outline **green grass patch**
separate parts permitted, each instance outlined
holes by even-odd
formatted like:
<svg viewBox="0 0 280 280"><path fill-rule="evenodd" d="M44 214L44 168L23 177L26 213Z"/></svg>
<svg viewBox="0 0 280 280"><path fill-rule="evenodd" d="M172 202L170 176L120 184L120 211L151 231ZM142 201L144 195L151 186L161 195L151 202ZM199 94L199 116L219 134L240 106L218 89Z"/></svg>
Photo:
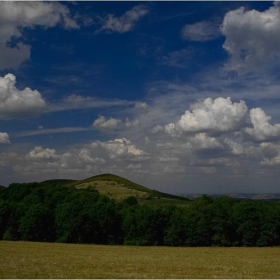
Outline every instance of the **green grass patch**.
<svg viewBox="0 0 280 280"><path fill-rule="evenodd" d="M108 196L111 198L118 200L123 200L128 197L133 196L138 199L143 199L148 197L149 195L147 192L136 190L132 188L129 188L123 185L122 183L103 180L98 181L97 179L96 181L92 182L86 182L76 185L76 189L77 187L78 189L92 187L97 190L100 194Z"/></svg>

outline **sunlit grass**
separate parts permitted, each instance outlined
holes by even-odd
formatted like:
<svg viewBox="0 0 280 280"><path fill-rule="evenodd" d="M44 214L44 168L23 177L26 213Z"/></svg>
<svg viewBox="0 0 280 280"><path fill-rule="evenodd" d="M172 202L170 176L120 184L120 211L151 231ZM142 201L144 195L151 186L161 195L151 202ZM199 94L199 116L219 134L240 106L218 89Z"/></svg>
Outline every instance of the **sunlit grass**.
<svg viewBox="0 0 280 280"><path fill-rule="evenodd" d="M99 180L101 181L88 182L80 184L75 187L80 188L87 188L91 186L92 187L97 190L100 194L109 196L111 198L118 200L122 200L130 196L134 196L137 198L146 198L150 195L146 192L144 192L128 188L128 187L121 183L109 181Z"/></svg>
<svg viewBox="0 0 280 280"><path fill-rule="evenodd" d="M163 247L109 246L48 243L22 242L0 241L0 278L122 278L224 278L280 278L280 247L268 248L185 248Z"/></svg>

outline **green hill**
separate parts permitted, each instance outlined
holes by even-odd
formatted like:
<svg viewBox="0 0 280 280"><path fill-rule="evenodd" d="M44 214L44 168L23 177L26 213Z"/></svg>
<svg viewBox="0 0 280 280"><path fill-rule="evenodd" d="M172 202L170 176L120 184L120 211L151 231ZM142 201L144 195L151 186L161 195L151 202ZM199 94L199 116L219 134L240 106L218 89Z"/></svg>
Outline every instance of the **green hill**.
<svg viewBox="0 0 280 280"><path fill-rule="evenodd" d="M116 175L110 174L103 174L88 178L83 180L70 182L65 186L73 186L77 188L86 188L91 187L97 190L101 194L109 196L111 198L118 200L122 200L128 197L133 196L137 198L140 203L150 204L154 204L171 203L179 205L184 204L189 201L189 199L182 197L165 193L147 188L124 178Z"/></svg>

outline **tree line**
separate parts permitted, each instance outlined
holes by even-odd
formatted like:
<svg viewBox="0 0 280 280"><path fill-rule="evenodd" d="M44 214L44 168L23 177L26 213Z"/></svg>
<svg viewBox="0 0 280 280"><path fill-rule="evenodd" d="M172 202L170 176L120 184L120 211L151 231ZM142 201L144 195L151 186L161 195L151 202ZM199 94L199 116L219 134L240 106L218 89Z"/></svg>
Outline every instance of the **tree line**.
<svg viewBox="0 0 280 280"><path fill-rule="evenodd" d="M0 187L0 240L19 240L49 242L82 243L149 246L153 245L164 246L280 246L280 203L253 201L248 200L240 201L227 197L214 198L204 195L192 202L186 208L172 205L139 205L135 197L130 197L121 202L116 201L100 194L94 188L78 189L53 183L45 184L39 183L17 184L13 183L8 188Z"/></svg>

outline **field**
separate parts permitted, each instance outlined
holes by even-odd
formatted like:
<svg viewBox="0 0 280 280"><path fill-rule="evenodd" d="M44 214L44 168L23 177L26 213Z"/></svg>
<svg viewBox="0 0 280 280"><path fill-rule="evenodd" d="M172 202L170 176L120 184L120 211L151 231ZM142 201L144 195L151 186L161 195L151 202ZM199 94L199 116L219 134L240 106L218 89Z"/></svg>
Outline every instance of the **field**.
<svg viewBox="0 0 280 280"><path fill-rule="evenodd" d="M280 278L280 247L266 248L220 248L216 247L206 248L143 247L87 245L48 243L24 242L0 241L0 278L97 278L195 278L271 278Z"/></svg>

